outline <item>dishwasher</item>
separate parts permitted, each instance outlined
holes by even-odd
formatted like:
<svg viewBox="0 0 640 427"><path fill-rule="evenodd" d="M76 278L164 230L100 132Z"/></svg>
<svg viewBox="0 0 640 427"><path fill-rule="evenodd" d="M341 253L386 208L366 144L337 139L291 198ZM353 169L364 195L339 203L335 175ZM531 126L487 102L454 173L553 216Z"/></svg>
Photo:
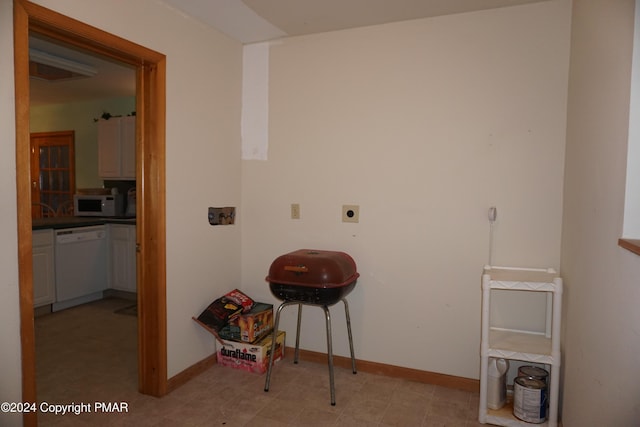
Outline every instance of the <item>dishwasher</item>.
<svg viewBox="0 0 640 427"><path fill-rule="evenodd" d="M56 302L52 304L52 311L57 311L88 302L101 299L103 291L107 288L107 259L108 253L107 248L106 229L104 225L55 230L55 256Z"/></svg>

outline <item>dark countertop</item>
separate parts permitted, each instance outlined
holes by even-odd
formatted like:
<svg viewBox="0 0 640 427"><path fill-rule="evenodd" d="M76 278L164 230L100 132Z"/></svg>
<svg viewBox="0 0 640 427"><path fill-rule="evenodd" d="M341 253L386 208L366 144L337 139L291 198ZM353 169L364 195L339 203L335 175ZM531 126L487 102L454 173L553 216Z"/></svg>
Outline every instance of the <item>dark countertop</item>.
<svg viewBox="0 0 640 427"><path fill-rule="evenodd" d="M32 230L47 229L57 229L70 228L108 224L119 224L136 225L136 218L104 217L80 217L68 216L66 217L60 217L36 219L32 221Z"/></svg>

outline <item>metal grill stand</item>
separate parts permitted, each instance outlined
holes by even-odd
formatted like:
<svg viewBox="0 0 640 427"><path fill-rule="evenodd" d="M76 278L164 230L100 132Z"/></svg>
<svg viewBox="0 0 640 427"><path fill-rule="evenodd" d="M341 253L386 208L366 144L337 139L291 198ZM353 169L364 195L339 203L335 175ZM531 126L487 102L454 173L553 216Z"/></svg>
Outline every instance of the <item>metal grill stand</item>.
<svg viewBox="0 0 640 427"><path fill-rule="evenodd" d="M272 343L275 343L280 318L280 314L283 308L290 305L298 305L298 312L294 363L297 364L299 359L299 341L301 325L302 305L311 305L320 307L325 311L326 325L327 347L327 352L330 381L331 406L335 406L335 392L332 345L331 324L330 310L328 305L324 305L304 303L296 301L284 301L278 308L276 313ZM348 304L346 298L341 298L344 304L349 343L353 374L357 373L356 368L349 311ZM274 354L273 348L270 354L264 392L269 392L269 390Z"/></svg>

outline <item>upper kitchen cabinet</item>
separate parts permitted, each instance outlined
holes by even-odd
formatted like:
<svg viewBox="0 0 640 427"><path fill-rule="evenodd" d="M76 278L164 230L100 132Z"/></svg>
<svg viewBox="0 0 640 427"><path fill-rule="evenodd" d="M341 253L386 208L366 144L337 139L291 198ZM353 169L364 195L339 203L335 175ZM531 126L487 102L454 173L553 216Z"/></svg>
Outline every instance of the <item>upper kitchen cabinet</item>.
<svg viewBox="0 0 640 427"><path fill-rule="evenodd" d="M136 140L135 136L136 116L127 116L125 117L113 117L107 120L98 120L98 147L99 165L98 170L100 178L119 179L135 179L136 175L135 145Z"/></svg>

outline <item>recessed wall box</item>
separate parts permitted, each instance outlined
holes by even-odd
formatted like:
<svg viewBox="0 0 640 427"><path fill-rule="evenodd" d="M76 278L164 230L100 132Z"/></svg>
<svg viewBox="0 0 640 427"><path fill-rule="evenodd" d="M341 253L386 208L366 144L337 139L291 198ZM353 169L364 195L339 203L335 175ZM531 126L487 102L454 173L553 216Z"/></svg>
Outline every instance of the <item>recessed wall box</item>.
<svg viewBox="0 0 640 427"><path fill-rule="evenodd" d="M235 207L208 207L208 220L211 225L227 225L235 223Z"/></svg>
<svg viewBox="0 0 640 427"><path fill-rule="evenodd" d="M359 205L342 205L342 222L346 222L359 223Z"/></svg>

